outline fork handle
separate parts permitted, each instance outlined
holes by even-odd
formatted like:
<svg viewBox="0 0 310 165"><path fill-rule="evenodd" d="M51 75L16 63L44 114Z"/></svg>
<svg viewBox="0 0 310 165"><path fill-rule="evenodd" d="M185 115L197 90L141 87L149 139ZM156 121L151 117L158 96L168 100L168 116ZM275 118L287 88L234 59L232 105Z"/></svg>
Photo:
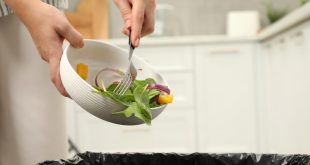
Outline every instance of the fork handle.
<svg viewBox="0 0 310 165"><path fill-rule="evenodd" d="M131 63L131 59L133 52L133 51L135 48L132 43L131 38L131 28L129 31L129 43L128 41L129 47L129 60Z"/></svg>
<svg viewBox="0 0 310 165"><path fill-rule="evenodd" d="M129 36L128 34L129 38L129 39L128 43L131 48L131 49L135 49L135 48L132 43L131 38L131 28L129 31Z"/></svg>

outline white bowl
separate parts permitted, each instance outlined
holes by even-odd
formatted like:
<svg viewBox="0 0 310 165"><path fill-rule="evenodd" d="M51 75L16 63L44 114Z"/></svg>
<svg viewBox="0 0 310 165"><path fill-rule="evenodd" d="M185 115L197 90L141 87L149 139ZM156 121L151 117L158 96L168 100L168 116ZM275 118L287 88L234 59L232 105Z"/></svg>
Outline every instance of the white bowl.
<svg viewBox="0 0 310 165"><path fill-rule="evenodd" d="M93 88L95 72L105 67L117 69L125 71L129 64L128 59L128 52L118 47L102 41L90 40L84 40L85 44L83 48L77 49L70 46L66 47L63 53L60 65L60 73L63 84L65 88L73 100L88 112L99 118L112 123L123 125L134 125L143 124L143 122L133 116L128 118L122 115L112 115L113 112L124 110L125 107L111 99L92 92L96 90ZM134 55L132 61L138 71L137 79L153 78L158 83L166 85L166 83L162 77L147 63L143 60ZM75 69L78 63L88 64L89 70L89 78L85 81L77 74ZM156 118L165 108L167 106L160 106L160 107L151 109L152 119Z"/></svg>

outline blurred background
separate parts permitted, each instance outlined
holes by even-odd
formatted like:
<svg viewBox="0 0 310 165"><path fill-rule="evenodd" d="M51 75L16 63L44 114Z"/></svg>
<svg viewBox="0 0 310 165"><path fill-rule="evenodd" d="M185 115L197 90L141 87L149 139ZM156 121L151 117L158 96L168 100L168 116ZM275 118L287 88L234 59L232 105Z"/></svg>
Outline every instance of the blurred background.
<svg viewBox="0 0 310 165"><path fill-rule="evenodd" d="M135 50L136 54L152 64L167 80L175 96L175 102L170 106L149 126L144 125L127 127L115 125L101 120L94 117L69 100L67 102L68 135L71 141L70 155L78 151L119 152L214 152L218 153L229 152L282 153L299 153L310 154L310 55L310 4L305 0L205 0L157 0L156 26L154 33L141 41L141 46ZM104 0L70 0L70 6L66 14L71 23L87 38L103 39L127 49L127 40L121 32L123 22L119 12L112 1Z"/></svg>
<svg viewBox="0 0 310 165"><path fill-rule="evenodd" d="M226 0L219 2L215 0L197 0L194 2L189 2L185 0L173 1L175 0L157 0L157 27L155 31L155 35L175 36L194 35L201 35L224 34L226 33L227 19L229 13L233 11L247 11L249 10L257 12L259 15L258 20L262 27L266 26L270 23L269 20L268 13L271 2L274 7L274 13L281 15L283 10L283 15L297 8L305 0L253 0L249 1L237 0L232 1ZM106 23L104 29L108 35L103 37L116 38L124 37L122 33L116 29L122 29L123 23L120 13L112 1L107 0L99 1L89 0L91 1L70 0L69 12L77 12L76 15L80 15L79 19L71 21L79 27L88 24L102 22ZM92 16L89 15L93 15L97 18L96 21L91 21ZM93 37L98 38L103 36L98 35ZM163 32L159 32L163 28L164 28ZM81 18L82 14L85 20ZM91 8L95 8L94 12ZM103 18L109 18L104 20Z"/></svg>

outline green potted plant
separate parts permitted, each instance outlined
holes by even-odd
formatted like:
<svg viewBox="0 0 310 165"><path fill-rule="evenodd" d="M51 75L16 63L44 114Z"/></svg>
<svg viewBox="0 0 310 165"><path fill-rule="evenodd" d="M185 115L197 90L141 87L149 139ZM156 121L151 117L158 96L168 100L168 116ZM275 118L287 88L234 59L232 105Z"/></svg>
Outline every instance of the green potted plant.
<svg viewBox="0 0 310 165"><path fill-rule="evenodd" d="M270 24L272 24L279 20L283 17L288 13L288 10L287 9L283 9L275 8L273 5L272 0L268 0L264 3L266 10L267 14L267 18L268 18ZM302 0L305 1L309 1L307 0Z"/></svg>
<svg viewBox="0 0 310 165"><path fill-rule="evenodd" d="M301 6L305 4L310 1L310 0L300 0L300 4Z"/></svg>

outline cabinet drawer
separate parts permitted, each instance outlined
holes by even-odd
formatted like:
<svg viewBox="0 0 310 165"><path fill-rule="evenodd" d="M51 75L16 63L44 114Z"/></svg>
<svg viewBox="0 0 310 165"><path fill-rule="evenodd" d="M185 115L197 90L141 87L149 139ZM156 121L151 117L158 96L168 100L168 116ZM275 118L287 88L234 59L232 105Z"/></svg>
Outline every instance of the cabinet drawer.
<svg viewBox="0 0 310 165"><path fill-rule="evenodd" d="M197 66L197 85L199 89L197 93L198 100L197 101L198 109L197 114L199 137L198 136L199 150L201 152L255 152L255 140L256 136L255 131L255 96L254 75L255 71L254 60L254 45L244 44L233 44L231 45L226 45L212 46L198 49L199 54L197 54L196 62Z"/></svg>
<svg viewBox="0 0 310 165"><path fill-rule="evenodd" d="M192 48L190 47L173 46L165 47L157 46L153 46L151 47L142 47L135 50L135 54L138 56L142 57L146 61L152 65L153 65L155 69L160 70L189 70L193 68L193 57Z"/></svg>
<svg viewBox="0 0 310 165"><path fill-rule="evenodd" d="M194 90L195 92L194 83L194 76L192 72L185 73L181 72L182 73L170 72L161 72L161 73L164 77L168 83L169 87L171 90L172 94L174 97L174 102L168 107L177 109L184 108L193 107L194 105L195 98L194 97Z"/></svg>
<svg viewBox="0 0 310 165"><path fill-rule="evenodd" d="M121 126L109 123L99 119L87 113L79 113L77 125L78 131L78 142L79 146L83 152L87 150L98 152L194 152L194 129L193 119L194 115L188 111L181 111L177 113L174 112L164 111L161 115L152 122L152 126L143 125L135 126Z"/></svg>

